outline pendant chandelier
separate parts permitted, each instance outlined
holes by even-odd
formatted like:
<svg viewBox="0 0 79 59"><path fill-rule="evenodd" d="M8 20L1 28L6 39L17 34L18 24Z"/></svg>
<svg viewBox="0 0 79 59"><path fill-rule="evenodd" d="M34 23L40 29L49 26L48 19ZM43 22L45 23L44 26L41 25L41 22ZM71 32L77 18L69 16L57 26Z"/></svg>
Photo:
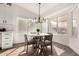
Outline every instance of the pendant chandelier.
<svg viewBox="0 0 79 59"><path fill-rule="evenodd" d="M33 22L38 23L43 23L45 21L44 17L41 17L40 11L41 3L38 3L38 17L35 17L33 20Z"/></svg>
<svg viewBox="0 0 79 59"><path fill-rule="evenodd" d="M38 19L39 24L41 20L39 19L41 18L40 13L40 7L41 3L37 3L39 4L39 8L38 8L39 10Z"/></svg>
<svg viewBox="0 0 79 59"><path fill-rule="evenodd" d="M38 9L38 23L42 23L45 19L42 17L41 17L40 13L40 9L41 3L38 3L39 6L38 7L39 11Z"/></svg>

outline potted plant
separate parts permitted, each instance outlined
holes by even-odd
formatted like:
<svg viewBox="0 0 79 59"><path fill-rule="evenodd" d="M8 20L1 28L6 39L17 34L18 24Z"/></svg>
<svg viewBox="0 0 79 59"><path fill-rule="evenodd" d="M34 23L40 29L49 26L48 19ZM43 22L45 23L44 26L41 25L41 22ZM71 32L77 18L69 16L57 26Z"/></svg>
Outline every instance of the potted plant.
<svg viewBox="0 0 79 59"><path fill-rule="evenodd" d="M40 29L36 29L37 33L38 35L40 31Z"/></svg>

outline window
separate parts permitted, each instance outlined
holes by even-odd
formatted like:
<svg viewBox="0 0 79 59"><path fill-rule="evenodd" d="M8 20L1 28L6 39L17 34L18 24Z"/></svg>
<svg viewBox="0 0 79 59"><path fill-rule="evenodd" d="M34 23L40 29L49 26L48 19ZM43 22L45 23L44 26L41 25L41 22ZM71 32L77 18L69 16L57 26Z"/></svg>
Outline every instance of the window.
<svg viewBox="0 0 79 59"><path fill-rule="evenodd" d="M57 34L66 34L67 32L67 18L66 20L67 16L65 15L61 16L59 16L55 18L54 18L51 20L49 20L49 32L51 32Z"/></svg>
<svg viewBox="0 0 79 59"><path fill-rule="evenodd" d="M28 32L26 33L35 32L36 31L36 27L37 27L36 23L32 21L34 19L24 19L20 18L18 21L18 31L21 32Z"/></svg>
<svg viewBox="0 0 79 59"><path fill-rule="evenodd" d="M48 25L49 29L49 32L52 33L57 33L57 18L52 19L54 20L49 20L49 27Z"/></svg>
<svg viewBox="0 0 79 59"><path fill-rule="evenodd" d="M72 30L73 32L72 33L73 37L77 38L77 26L76 17L73 17L73 25Z"/></svg>
<svg viewBox="0 0 79 59"><path fill-rule="evenodd" d="M58 19L58 23L57 21L58 25L58 33L62 34L66 34L67 32L67 22L66 15L64 16L59 16Z"/></svg>

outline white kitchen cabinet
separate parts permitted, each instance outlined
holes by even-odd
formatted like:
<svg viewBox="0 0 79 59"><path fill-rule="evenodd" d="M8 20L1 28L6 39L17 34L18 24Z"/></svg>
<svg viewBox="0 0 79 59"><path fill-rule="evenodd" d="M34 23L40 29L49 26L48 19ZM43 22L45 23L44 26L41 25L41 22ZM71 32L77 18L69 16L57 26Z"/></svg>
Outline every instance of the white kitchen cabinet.
<svg viewBox="0 0 79 59"><path fill-rule="evenodd" d="M6 3L2 3L4 4L0 4L0 30L2 28L6 28L6 30L11 30L9 31L13 30L13 8L12 10L13 6L6 5Z"/></svg>
<svg viewBox="0 0 79 59"><path fill-rule="evenodd" d="M12 24L13 15L13 11L11 10L13 10L12 7L13 6L9 6L5 4L0 4L0 24L4 24L2 23L8 24Z"/></svg>
<svg viewBox="0 0 79 59"><path fill-rule="evenodd" d="M11 32L0 32L0 47L1 49L5 49L13 47L13 33Z"/></svg>

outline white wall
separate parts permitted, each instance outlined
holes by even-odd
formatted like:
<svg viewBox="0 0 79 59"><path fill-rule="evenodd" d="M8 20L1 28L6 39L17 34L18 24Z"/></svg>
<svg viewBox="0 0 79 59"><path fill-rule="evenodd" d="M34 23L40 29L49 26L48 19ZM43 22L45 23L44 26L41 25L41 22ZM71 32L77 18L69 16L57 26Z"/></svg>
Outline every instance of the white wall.
<svg viewBox="0 0 79 59"><path fill-rule="evenodd" d="M78 3L78 8L77 8L72 12L74 12L73 15L74 16L76 17L77 25L77 37L73 38L72 36L70 39L69 44L70 48L72 48L78 55L79 53L79 5Z"/></svg>

